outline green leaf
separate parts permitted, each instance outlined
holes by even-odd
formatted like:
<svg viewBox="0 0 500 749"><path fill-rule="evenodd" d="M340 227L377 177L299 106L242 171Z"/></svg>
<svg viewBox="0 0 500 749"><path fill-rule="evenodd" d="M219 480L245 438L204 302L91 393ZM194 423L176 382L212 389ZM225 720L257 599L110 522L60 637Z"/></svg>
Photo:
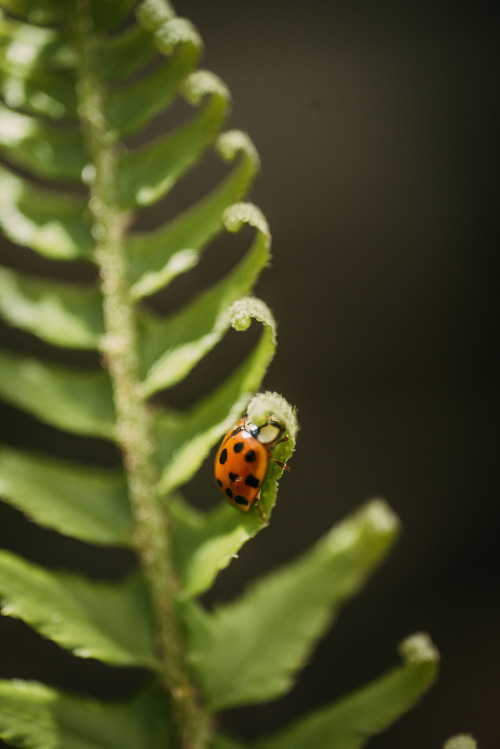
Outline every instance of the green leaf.
<svg viewBox="0 0 500 749"><path fill-rule="evenodd" d="M163 700L159 694L149 690L126 702L105 704L92 699L73 696L34 682L0 680L0 737L13 746L22 749L138 749L142 747L149 749L169 749L170 745Z"/></svg>
<svg viewBox="0 0 500 749"><path fill-rule="evenodd" d="M256 238L247 254L230 274L201 294L179 312L163 321L143 314L143 359L148 369L142 392L147 396L173 385L185 377L193 368L221 339L231 325L234 315L231 305L250 291L262 269L269 260L270 237L267 223L259 210L251 204L235 204L226 211L224 220L230 231L238 231L244 223L256 228Z"/></svg>
<svg viewBox="0 0 500 749"><path fill-rule="evenodd" d="M197 104L206 97L208 100L203 109L193 117L191 121L174 132L122 157L119 173L120 201L123 208L131 208L148 205L156 201L172 188L182 175L199 160L202 154L208 147L220 128L228 108L228 92L223 83L214 75L206 71L196 71L190 75L185 83L185 94L191 103Z"/></svg>
<svg viewBox="0 0 500 749"><path fill-rule="evenodd" d="M136 0L108 0L104 2L101 0L89 0L89 9L94 29L97 31L106 31L124 22L134 7Z"/></svg>
<svg viewBox="0 0 500 749"><path fill-rule="evenodd" d="M232 173L206 197L159 229L147 233L131 235L127 243L127 251L131 262L132 294L137 299L151 294L168 285L176 276L189 270L197 263L202 251L213 237L224 228L223 215L225 209L240 199L252 181L259 166L258 158L252 143L245 134L239 131L228 131L220 136L217 142L219 153L224 160L230 162L239 156L238 162Z"/></svg>
<svg viewBox="0 0 500 749"><path fill-rule="evenodd" d="M228 566L240 548L262 528L263 524L258 512L240 513L228 504L218 506L209 513L201 513L178 498L174 497L169 506L174 525L174 540L176 564L181 580L181 596L187 598L199 595L211 586L218 572ZM214 486L214 499L219 497Z"/></svg>
<svg viewBox="0 0 500 749"><path fill-rule="evenodd" d="M211 615L195 605L185 607L190 634L192 663L212 707L216 709L269 700L287 692L295 674L302 666L316 641L329 625L341 603L356 593L375 567L383 559L394 540L398 527L397 520L385 503L377 499L336 527L303 557L260 581L234 603L219 608Z"/></svg>
<svg viewBox="0 0 500 749"><path fill-rule="evenodd" d="M174 53L160 68L156 69L146 77L141 79L111 93L107 105L107 113L110 125L114 128L115 134L120 137L135 132L157 114L166 108L178 95L181 82L192 70L197 61L198 51L190 46L178 43Z"/></svg>
<svg viewBox="0 0 500 749"><path fill-rule="evenodd" d="M104 81L116 81L129 78L154 60L157 55L157 51L152 41L152 36L149 31L136 24L129 26L124 30L107 37L105 45L100 45L96 52L98 59L98 66Z"/></svg>
<svg viewBox="0 0 500 749"><path fill-rule="evenodd" d="M27 515L39 524L80 540L98 544L132 546L130 513L124 476L122 472L65 464L58 460L29 454L2 447L0 451L0 493L3 499Z"/></svg>
<svg viewBox="0 0 500 749"><path fill-rule="evenodd" d="M253 318L264 324L264 328L261 337L254 349L238 368L212 393L183 413L170 411L157 415L157 426L159 442L159 453L162 460L163 469L160 484L161 491L168 493L189 480L199 468L214 445L242 414L253 392L259 387L275 350L275 335L274 320L268 308L260 300L248 298L240 300L233 305L231 315L233 326L238 330L244 330Z"/></svg>
<svg viewBox="0 0 500 749"><path fill-rule="evenodd" d="M171 500L169 507L174 523L173 541L177 567L181 581L180 598L188 598L200 594L210 587L219 571L227 567L243 545L265 526L256 510L242 514L227 504L220 505L210 512L202 513L189 506L178 497ZM248 405L248 412L255 412L264 406L265 420L270 413L287 427L288 441L280 445L279 460L286 463L294 448L297 428L295 412L281 397L274 393L264 393L253 398ZM278 478L283 474L283 468L271 463L261 490L261 502L265 507L268 519L276 499ZM278 448L274 449L278 455Z"/></svg>
<svg viewBox="0 0 500 749"><path fill-rule="evenodd" d="M0 315L10 324L32 333L52 345L86 349L97 349L99 338L103 333L103 325L99 294L96 287L89 288L60 282L41 280L20 274L16 271L0 268Z"/></svg>
<svg viewBox="0 0 500 749"><path fill-rule="evenodd" d="M2 197L0 204L0 228L11 241L28 247L42 255L59 260L69 260L89 257L93 248L93 243L88 222L85 216L86 204L80 199L73 196L52 190L38 188L17 176L0 165L0 189Z"/></svg>
<svg viewBox="0 0 500 749"><path fill-rule="evenodd" d="M56 119L76 117L77 103L75 88L75 78L66 70L44 70L40 68L31 68L23 64L19 65L0 56L0 91L6 104L12 108L21 109L31 114L40 115Z"/></svg>
<svg viewBox="0 0 500 749"><path fill-rule="evenodd" d="M96 658L115 665L156 667L156 661L153 652L153 637L145 586L137 574L121 583L110 584L91 581L74 574L47 571L7 551L0 551L0 596L3 614L22 619L40 633L82 658Z"/></svg>
<svg viewBox="0 0 500 749"><path fill-rule="evenodd" d="M0 15L0 61L7 62L26 69L32 69L35 65L42 69L46 66L50 68L61 67L74 67L76 63L76 52L69 42L66 34L62 33L60 29L54 28L46 28L25 23L4 15Z"/></svg>
<svg viewBox="0 0 500 749"><path fill-rule="evenodd" d="M27 411L39 419L55 427L75 433L110 438L114 437L114 418L110 382L106 372L84 372L60 366L51 365L17 355L0 352L0 395L13 404Z"/></svg>
<svg viewBox="0 0 500 749"><path fill-rule="evenodd" d="M36 118L10 110L0 103L0 147L8 150L9 160L37 176L44 177L51 177L80 182L87 159L79 133L54 127L44 124Z"/></svg>
<svg viewBox="0 0 500 749"><path fill-rule="evenodd" d="M426 634L416 634L404 641L400 647L403 665L335 703L297 721L276 735L258 742L254 745L255 749L310 749L317 746L326 749L359 749L364 746L370 737L382 731L414 705L435 679L437 669L438 653Z"/></svg>

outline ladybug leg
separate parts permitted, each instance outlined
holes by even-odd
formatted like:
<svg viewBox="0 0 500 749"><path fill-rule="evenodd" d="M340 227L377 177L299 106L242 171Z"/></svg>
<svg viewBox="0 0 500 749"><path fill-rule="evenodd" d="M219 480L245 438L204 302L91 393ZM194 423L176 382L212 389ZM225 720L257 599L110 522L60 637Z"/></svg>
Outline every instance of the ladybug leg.
<svg viewBox="0 0 500 749"><path fill-rule="evenodd" d="M262 520L267 526L268 522L268 518L266 518L260 505L260 491L258 495L254 505L257 509Z"/></svg>
<svg viewBox="0 0 500 749"><path fill-rule="evenodd" d="M272 458L272 460L275 464L279 465L282 469L289 471L290 469L288 466L283 463Z"/></svg>
<svg viewBox="0 0 500 749"><path fill-rule="evenodd" d="M269 456L272 461L273 462L281 467L282 469L286 470L290 470L288 466L274 458L271 451L269 451ZM281 443L286 442L289 440L288 436L284 436L272 446L274 447Z"/></svg>

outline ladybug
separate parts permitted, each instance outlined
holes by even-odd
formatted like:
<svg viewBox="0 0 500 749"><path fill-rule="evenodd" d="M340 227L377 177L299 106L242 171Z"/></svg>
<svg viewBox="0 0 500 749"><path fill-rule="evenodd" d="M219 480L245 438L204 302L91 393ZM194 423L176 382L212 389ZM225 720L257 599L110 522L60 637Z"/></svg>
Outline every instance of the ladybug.
<svg viewBox="0 0 500 749"><path fill-rule="evenodd" d="M267 423L259 427L251 423L246 414L225 436L220 446L215 459L215 481L228 502L243 512L248 512L255 504L262 519L267 522L259 504L260 490L267 471L270 459L288 471L286 466L272 457L272 449L278 444L288 440L288 436L283 436L286 428L279 422L269 417Z"/></svg>

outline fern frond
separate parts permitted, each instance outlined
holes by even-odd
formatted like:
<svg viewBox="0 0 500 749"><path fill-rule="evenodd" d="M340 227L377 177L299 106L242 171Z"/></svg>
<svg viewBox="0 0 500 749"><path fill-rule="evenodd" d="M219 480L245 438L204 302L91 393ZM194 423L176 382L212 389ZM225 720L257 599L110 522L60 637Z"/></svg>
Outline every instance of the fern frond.
<svg viewBox="0 0 500 749"><path fill-rule="evenodd" d="M7 551L0 556L0 594L5 614L19 617L70 651L115 664L134 664L150 668L173 696L172 729L183 746L205 745L209 729L198 699L175 616L175 578L183 575L175 550L183 546L185 537L168 505L168 495L190 479L221 435L242 412L260 384L275 349L274 321L265 304L248 296L269 257L270 236L265 220L255 207L241 202L258 170L258 159L249 138L236 130L220 134L230 106L228 90L214 74L197 68L202 43L196 30L163 0L146 0L136 6L136 22L123 23L135 4L126 0L111 3L77 0L64 4L49 0L33 5L22 0L6 0L0 22L0 146L2 156L0 226L8 239L46 258L68 263L85 261L97 267L100 281L83 286L32 277L21 268L0 268L1 315L8 324L37 337L54 349L81 349L101 354L104 369L86 369L6 351L0 354L0 396L46 424L75 435L95 436L117 443L123 454L123 467L110 469L66 464L48 455L5 449L0 453L0 487L7 501L41 525L93 544L134 545L141 563L141 573L128 582L104 584L42 569ZM247 358L219 387L180 413L147 402L149 397L181 381L220 341L231 327L243 331L253 318L263 326L261 338ZM165 319L138 304L195 266L216 236L248 224L256 231L252 245L231 272ZM230 168L208 195L150 232L134 231L133 212L162 200L211 148ZM152 120L182 96L194 114L176 129L132 147L123 139L138 136ZM139 633L156 626L158 656ZM3 735L16 742L11 725ZM26 697L43 688L26 688ZM213 564L210 580L222 565ZM126 631L135 635L125 646Z"/></svg>
<svg viewBox="0 0 500 749"><path fill-rule="evenodd" d="M277 393L257 394L276 349L276 323L268 306L254 295L254 287L270 256L270 232L265 218L247 196L260 164L250 137L238 130L223 131L231 104L228 89L216 75L200 68L201 38L189 21L178 17L168 0L0 0L0 230L23 256L33 253L44 269L43 280L28 273L21 260L0 268L0 314L6 325L23 332L22 342L37 339L36 353L7 350L0 352L0 397L63 435L106 442L121 457L116 464L86 466L79 454L67 463L51 453L50 443L34 451L0 448L0 491L6 502L39 526L83 542L91 558L102 545L132 549L138 564L120 580L102 581L73 572L46 569L13 551L0 551L0 601L2 614L19 619L75 656L98 660L110 667L137 667L147 683L121 703L107 703L32 682L0 681L0 736L14 746L35 749L166 749L235 749L242 744L215 732L213 710L275 698L288 689L310 651L342 603L356 592L385 555L396 533L397 519L378 501L334 529L298 562L257 584L237 600L211 612L197 600L247 541L266 526L276 501L278 481L294 449L298 426L295 410ZM277 443L260 489L259 506L242 515L222 502L202 513L180 494L217 443L246 411L257 426L277 418L287 438ZM257 747L304 746L319 736L326 747L333 736L364 739L406 709L432 679L436 663L419 639L401 669L334 707L260 743ZM177 277L194 269L217 237L232 235L246 227L251 243L229 271L192 294L167 315L154 310L153 293L167 293ZM242 332L257 326L258 338L239 364L227 366L218 386L202 390L179 410L162 396L192 373L231 330ZM221 161L224 173L205 195L172 216L170 191L208 155ZM164 124L179 99L191 113L172 129ZM146 209L154 206L160 219L156 228L145 230ZM57 280L53 271L64 265L73 282ZM77 275L83 264L89 273L85 285Z"/></svg>

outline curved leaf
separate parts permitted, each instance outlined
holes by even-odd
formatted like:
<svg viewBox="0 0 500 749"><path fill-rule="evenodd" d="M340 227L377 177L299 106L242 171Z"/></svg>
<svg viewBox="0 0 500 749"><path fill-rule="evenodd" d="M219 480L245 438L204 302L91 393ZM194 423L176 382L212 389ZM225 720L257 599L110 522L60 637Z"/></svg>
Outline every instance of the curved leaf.
<svg viewBox="0 0 500 749"><path fill-rule="evenodd" d="M97 349L100 336L104 333L99 294L97 288L88 288L49 281L41 281L0 267L0 315L10 324L32 333L50 344L74 348Z"/></svg>
<svg viewBox="0 0 500 749"><path fill-rule="evenodd" d="M233 305L231 315L233 327L238 330L246 329L253 318L264 324L264 328L259 341L252 352L244 361L216 390L183 413L169 412L159 414L157 418L157 427L159 443L159 453L163 466L160 487L162 492L168 493L189 480L199 468L215 443L237 420L246 407L251 396L260 385L275 350L275 333L274 320L268 308L258 299L243 299Z"/></svg>
<svg viewBox="0 0 500 749"><path fill-rule="evenodd" d="M189 76L185 85L185 95L192 104L198 104L203 98L209 98L201 112L195 115L191 121L173 133L124 156L121 161L118 180L120 195L120 202L123 208L130 208L148 205L156 201L169 190L189 168L193 166L210 144L221 126L228 107L228 91L222 82L214 75L206 71L196 71Z"/></svg>
<svg viewBox="0 0 500 749"><path fill-rule="evenodd" d="M179 88L186 75L191 72L197 61L198 53L197 48L179 42L176 46L174 54L160 67L156 69L146 77L117 90L111 92L107 104L107 115L109 122L118 138L136 131L153 116L166 108L179 94Z"/></svg>
<svg viewBox="0 0 500 749"><path fill-rule="evenodd" d="M263 524L257 512L239 513L228 504L222 504L208 512L202 513L177 497L172 497L169 508L173 523L173 537L176 565L179 572L181 585L180 598L190 598L198 595L210 588L218 572L228 566L241 547L261 529Z"/></svg>
<svg viewBox="0 0 500 749"><path fill-rule="evenodd" d="M11 108L22 109L31 114L46 116L56 119L75 117L77 112L77 102L74 76L63 70L44 70L37 68L30 68L25 65L17 65L10 60L0 59L0 91L6 104Z"/></svg>
<svg viewBox="0 0 500 749"><path fill-rule="evenodd" d="M238 163L232 173L206 197L164 226L152 232L131 235L127 243L127 250L131 265L131 276L134 282L131 288L131 292L134 298L140 298L153 293L164 287L178 275L189 270L198 262L201 252L212 238L224 228L223 216L224 210L241 198L253 179L259 165L258 158L252 143L246 135L239 131L230 131L221 135L217 142L218 151L225 161L232 161L239 155Z"/></svg>
<svg viewBox="0 0 500 749"><path fill-rule="evenodd" d="M60 29L43 27L26 23L2 14L0 18L0 60L28 70L36 66L40 68L69 67L74 67L77 59L75 50L70 43L66 34L62 33Z"/></svg>
<svg viewBox="0 0 500 749"><path fill-rule="evenodd" d="M148 369L143 386L143 391L146 396L173 385L186 376L205 354L219 342L232 323L231 305L250 291L263 267L267 264L269 258L270 236L267 223L259 210L250 204L237 204L228 209L224 216L225 225L232 231L238 231L245 222L256 228L256 237L249 251L232 272L228 274L219 282L196 298L179 312L164 320L155 319L151 316L143 315L143 359Z"/></svg>
<svg viewBox="0 0 500 749"><path fill-rule="evenodd" d="M105 45L100 45L96 52L98 59L98 67L104 81L112 82L127 79L144 68L156 57L157 53L150 31L136 24L132 24L123 30L108 37Z"/></svg>
<svg viewBox="0 0 500 749"><path fill-rule="evenodd" d="M4 167L0 165L0 188L2 196L0 203L0 227L9 239L53 259L68 260L80 258L89 258L93 248L90 227L85 215L86 204L78 198L56 191L38 188L15 175Z"/></svg>
<svg viewBox="0 0 500 749"><path fill-rule="evenodd" d="M156 667L156 661L153 651L152 625L149 616L149 608L144 583L137 575L119 584L97 583L69 573L49 572L6 551L0 551L0 597L2 614L21 619L77 656L84 658L97 658L111 664L119 665Z"/></svg>
<svg viewBox="0 0 500 749"><path fill-rule="evenodd" d="M32 455L3 447L0 450L0 493L3 499L22 511L39 524L81 540L98 544L132 546L130 508L128 503L125 479L122 472L66 464L54 459Z"/></svg>
<svg viewBox="0 0 500 749"><path fill-rule="evenodd" d="M0 395L13 404L29 412L39 419L53 426L75 433L110 438L114 437L114 414L110 382L106 372L84 372L60 366L51 365L17 355L0 352Z"/></svg>
<svg viewBox="0 0 500 749"><path fill-rule="evenodd" d="M231 506L224 504L207 513L200 513L177 497L173 497L169 506L174 523L173 541L177 568L179 572L181 585L180 598L189 598L200 594L210 587L219 571L227 567L243 545L265 526L259 514L254 511L243 514L238 512ZM286 463L293 451L296 437L297 423L295 413L287 403L277 393L264 393L254 397L248 405L248 414L254 413L258 420L258 412L264 408L266 421L269 414L285 425L289 439L274 451L282 463ZM277 480L283 473L283 468L273 463L268 469L261 491L260 503L265 509L266 517L269 518L277 496Z"/></svg>
<svg viewBox="0 0 500 749"><path fill-rule="evenodd" d="M167 728L163 698L150 689L123 703L106 703L65 693L38 683L18 680L12 682L0 680L0 737L13 746L28 749L137 749L142 746L151 749L167 749L171 746Z"/></svg>
<svg viewBox="0 0 500 749"><path fill-rule="evenodd" d="M11 110L0 104L0 146L8 150L9 160L38 176L45 177L51 177L80 182L83 170L88 160L79 133L50 126L45 124L33 117Z"/></svg>
<svg viewBox="0 0 500 749"><path fill-rule="evenodd" d="M435 679L439 654L426 634L416 634L401 643L400 652L403 659L403 665L365 687L335 703L297 721L288 728L272 737L255 743L255 749L310 749L314 747L334 747L338 749L361 749L370 737L380 732L413 706Z"/></svg>
<svg viewBox="0 0 500 749"><path fill-rule="evenodd" d="M301 668L312 647L331 621L340 605L357 591L377 564L384 558L393 542L398 528L398 521L384 502L376 500L336 527L301 558L262 579L234 603L219 608L211 615L193 604L186 607L186 617L191 639L191 661L213 709L220 709L242 704L267 701L288 691L296 671Z"/></svg>
<svg viewBox="0 0 500 749"><path fill-rule="evenodd" d="M1 62L0 67L0 91L7 105L12 108L23 109L33 114L38 114L56 119L75 116L77 103L74 88L74 78L63 72L31 70L27 71L18 66Z"/></svg>

